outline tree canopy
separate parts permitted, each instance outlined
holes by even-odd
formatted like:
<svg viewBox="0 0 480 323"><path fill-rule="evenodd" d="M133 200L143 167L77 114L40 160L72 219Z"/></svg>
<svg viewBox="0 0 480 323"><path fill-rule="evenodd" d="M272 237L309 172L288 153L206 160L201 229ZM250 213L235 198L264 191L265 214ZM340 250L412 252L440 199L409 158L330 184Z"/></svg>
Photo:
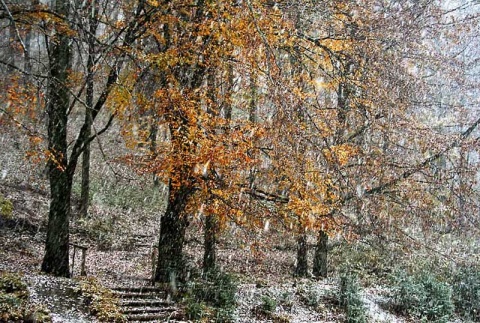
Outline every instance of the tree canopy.
<svg viewBox="0 0 480 323"><path fill-rule="evenodd" d="M475 4L454 6L437 1L256 1L157 1L149 0L127 1L96 0L78 3L62 0L49 4L34 0L30 2L2 1L0 18L7 41L3 41L0 61L5 72L0 124L13 122L31 135L31 158L47 161L52 200L43 270L68 277L68 229L72 180L80 157L91 141L117 121L132 152L122 160L142 174L151 174L169 190L166 211L162 218L156 279L167 282L180 275L185 230L192 216L214 219L213 235L230 223L254 230L263 229L273 223L295 233L316 232L332 236L342 233L348 240L365 234L406 235L414 225L445 231L464 227L467 222L478 224L476 199L477 129L475 91L479 81L465 70L478 70L478 59L474 61L478 11ZM80 127L72 125L72 110L82 108L86 115ZM39 124L45 114L48 120L46 127ZM450 122L458 122L452 131Z"/></svg>

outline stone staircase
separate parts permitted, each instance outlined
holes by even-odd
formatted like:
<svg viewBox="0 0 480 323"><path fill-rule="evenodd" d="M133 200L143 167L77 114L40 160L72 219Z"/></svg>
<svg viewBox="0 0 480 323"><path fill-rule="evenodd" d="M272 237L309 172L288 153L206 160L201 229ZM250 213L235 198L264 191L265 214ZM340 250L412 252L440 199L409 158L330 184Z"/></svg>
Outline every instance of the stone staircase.
<svg viewBox="0 0 480 323"><path fill-rule="evenodd" d="M155 322L180 322L184 317L183 311L178 307L175 304L166 293L165 291L160 288L149 286L137 286L135 287L116 287L112 289L117 297L119 298L121 310L129 322L142 322L146 321Z"/></svg>

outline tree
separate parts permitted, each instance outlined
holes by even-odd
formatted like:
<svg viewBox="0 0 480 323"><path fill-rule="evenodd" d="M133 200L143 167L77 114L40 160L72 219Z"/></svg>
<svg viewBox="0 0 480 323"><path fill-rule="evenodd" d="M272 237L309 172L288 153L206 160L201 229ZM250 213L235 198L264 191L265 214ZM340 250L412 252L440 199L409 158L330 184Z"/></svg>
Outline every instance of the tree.
<svg viewBox="0 0 480 323"><path fill-rule="evenodd" d="M457 139L451 134L436 131L425 116L436 109L435 95L440 85L426 74L432 71L451 80L461 79L454 68L439 72L439 68L456 55L440 55L447 46L434 47L436 41L453 37L446 30L436 33L436 27L443 25L450 12L435 2L316 1L278 2L252 0L239 2L183 1L85 2L72 9L69 1L58 0L54 7L37 4L12 6L2 3L0 18L9 23L8 32L16 37L7 49L22 52L26 60L23 68L15 61L4 58L1 63L10 69L9 76L18 71L39 80L47 80L47 87L37 84L38 91L44 95L49 121L47 137L51 205L43 271L68 277L68 228L72 182L79 158L84 154L82 213L86 212L88 204L89 143L111 125L114 114L122 122L127 136L143 143L135 146L145 155L127 156L126 160L143 173L151 173L168 188L167 208L161 220L155 281L176 283L185 267L182 253L186 230L191 217L205 217L204 271L215 269L215 246L218 235L230 222L256 232L271 222L295 233L299 241L297 275L308 275L307 238L312 232L318 238L313 273L319 276L326 275L328 237L339 233L349 238L372 234L386 235L410 226L404 219L421 224L437 220L427 213L436 203L445 183L470 191L474 185L465 181L467 169L457 172L455 181L441 181L431 165L446 155L456 162L454 152L461 145L465 150L468 139L479 123L475 120ZM79 107L85 108L85 118L79 130L71 127L70 110ZM20 98L10 86L8 113L18 116ZM34 61L27 37L42 36L45 40ZM455 197L450 194L448 208L467 209L465 196ZM158 142L158 130L166 132L164 142ZM133 133L134 121L139 123L139 135ZM458 165L468 167L466 159L458 158ZM452 164L440 171L453 173ZM66 140L71 134L75 137L69 146ZM48 62L48 68L42 69L42 61Z"/></svg>
<svg viewBox="0 0 480 323"><path fill-rule="evenodd" d="M336 214L348 222L358 235L377 234L384 238L390 235L401 236L401 240L405 240L405 231L411 230L414 222L426 228L425 224L436 227L445 221L445 214L431 214L432 206L438 203L438 194L447 183L438 179L432 181L431 164L451 152L453 141L457 146L460 142L454 137L460 135L464 140L466 132L450 137L444 133L439 133L431 121L436 112L438 89L437 80L428 76L440 66L457 66L457 71L462 67L452 54L451 42L447 48L432 50L437 44L454 35L469 33L456 29L455 33L437 30L434 26L444 25L451 11L434 2L421 4L407 3L397 6L393 3L373 10L369 1L344 6L345 16L354 18L353 22L348 18L343 29L356 32L347 36L354 45L347 57L346 66L353 60L355 71L347 79L353 95L347 102L347 136L342 140L359 147L358 162L335 170L341 176L334 183L339 192L337 201ZM453 85L460 77L450 70L442 77L450 79ZM469 87L457 86L455 92L459 95ZM472 190L462 190L462 195L470 194ZM476 126L475 118L470 124L473 130ZM425 151L430 151L430 156L425 158ZM462 105L457 101L456 105L459 109Z"/></svg>
<svg viewBox="0 0 480 323"><path fill-rule="evenodd" d="M42 271L59 276L69 277L69 229L71 189L74 169L68 169L67 150L67 118L70 101L70 94L66 86L68 75L68 71L71 66L71 51L69 37L67 33L58 32L57 37L52 44L52 49L49 58L49 85L47 91L47 104L46 108L48 116L48 148L51 155L48 161L48 171L50 186L51 201L49 212L45 254L42 264ZM71 11L68 1L57 1L53 12L61 16L67 21Z"/></svg>
<svg viewBox="0 0 480 323"><path fill-rule="evenodd" d="M233 213L234 220L242 212L231 201L243 191L246 167L253 163L252 144L258 134L252 120L231 120L232 109L211 87L215 82L214 71L218 68L225 72L233 64L234 73L244 74L235 60L247 60L249 72L257 73L257 62L248 59L253 56L250 50L262 40L253 10L262 7L256 3L240 4L201 2L196 4L191 12L182 11L182 3L178 3L178 7L172 7L159 21L168 21L154 37L163 45L160 51L150 56L168 80L163 88L157 89L157 100L163 103L156 108L169 130L169 153L160 161L164 167L147 166L158 170L161 178L168 183L169 195L166 213L162 217L159 242L159 256L155 279L164 282L177 281L183 267L182 252L185 230L188 223L188 212L194 212L202 203L209 203L203 210L210 222L218 215L218 222L225 223L226 212ZM206 263L213 258L212 248L215 240L208 242L208 238L215 238L207 232L206 236L209 250L206 254ZM235 89L226 89L221 95L228 98ZM210 81L206 80L204 75L210 75Z"/></svg>
<svg viewBox="0 0 480 323"><path fill-rule="evenodd" d="M223 135L214 130L224 124L218 113L219 102L216 102L212 96L212 82L204 86L204 74L210 74L213 81L215 67L219 66L225 57L230 56L232 51L228 38L222 43L220 31L225 32L226 21L220 14L234 10L232 6L222 3L218 9L209 2L199 2L191 13L178 14L176 7L166 15L172 23L164 25L159 41L166 45L159 56L170 59L164 62L158 61L170 83L156 92L158 96L164 103L159 114L164 118L170 133L170 152L164 177L168 183L169 194L166 212L162 217L159 242L159 256L155 280L165 282L175 282L180 276L184 267L182 250L184 241L185 230L188 224L186 210L195 193L200 190L206 201L211 201L208 184L208 178L216 175L210 171L216 167L216 161L221 159L224 153L220 151L215 139ZM206 257L206 263L212 265L213 257L212 251ZM206 233L207 240L214 237L211 231ZM220 156L212 156L214 150L221 152ZM215 221L212 214L208 221ZM187 34L184 30L194 31ZM213 248L214 240L209 247ZM208 109L203 103L205 99ZM173 56L181 54L180 58ZM188 54L184 53L188 47Z"/></svg>
<svg viewBox="0 0 480 323"><path fill-rule="evenodd" d="M415 208L415 214L407 218L423 221L430 217L421 210L426 210L433 196L420 196L418 189L423 186L425 168L432 160L421 157L426 145L430 145L438 135L428 122L414 116L419 103L432 94L430 84L410 71L408 64L424 67L441 61L448 66L453 57L436 56L433 61L423 44L446 36L436 34L432 28L444 19L445 11L436 3L396 5L392 3L378 8L368 1L360 2L331 1L323 4L310 3L302 9L293 6L282 8L294 17L301 11L304 21L297 24L296 52L290 51L308 76L296 80L292 78L282 85L295 93L284 110L290 108L300 101L299 107L308 118L306 122L295 118L293 113L279 123L289 135L288 139L279 134L268 134L282 145L274 150L284 150L284 158L289 158L289 169L282 165L277 168L290 182L288 208L299 216L300 228L315 228L319 231L314 272L324 275L326 266L327 235L339 232L361 234L385 232L385 220L391 221L392 214L385 218L385 208L401 200L412 199L421 201ZM305 240L300 234L297 271L306 274ZM310 186L317 188L316 192L305 193L300 184L313 170L318 180L309 179ZM302 165L308 164L301 155L313 156L312 169L302 170ZM427 40L417 38L423 33L433 38ZM404 212L398 212L395 217L406 219ZM412 142L401 142L400 133ZM423 140L428 131L431 141ZM404 184L398 192L395 186ZM419 132L417 127L423 127L424 133ZM400 40L397 35L408 35ZM288 142L293 136L295 144ZM330 20L332 24L321 24ZM369 187L380 188L369 191ZM280 155L273 160L281 160Z"/></svg>
<svg viewBox="0 0 480 323"><path fill-rule="evenodd" d="M74 15L74 11L69 1L57 0L53 7L39 5L32 9L21 5L10 8L4 4L1 15L2 19L9 18L11 23L43 31L43 26L47 25L52 32L44 34L46 41L44 51L48 59L47 75L39 68L34 77L48 79L45 104L48 117L48 131L47 135L48 149L47 154L51 199L48 221L45 254L42 264L42 271L59 276L69 276L68 256L69 244L69 223L71 208L71 198L73 178L79 158L93 139L107 130L112 122L115 110L99 130L93 136L90 131L92 125L108 102L112 100L111 96L117 86L120 73L125 66L128 51L133 49L136 41L145 31L145 26L156 9L143 1L120 8L106 1L99 4L103 8L102 17L106 20L95 22L95 13L92 17L90 9L95 11L97 7L86 4L87 8L77 8L76 14L86 13L87 17ZM74 76L72 60L82 58L80 49L82 44L87 44L89 54L95 46L98 53L94 64L92 55L88 55L86 79L77 87L70 82ZM71 129L68 123L72 106L78 103L83 104L87 110L85 120L70 147L67 141L67 134L76 129ZM105 79L100 82L99 94L94 103L92 92L92 64L98 65L101 59L108 63ZM101 23L104 31L102 35L95 34L96 25ZM122 23L111 14L123 10ZM21 72L26 73L23 69L8 62L1 62ZM87 86L86 103L80 97ZM84 28L89 24L82 24L90 19L90 30ZM22 41L18 32L18 42ZM74 42L77 46L74 52Z"/></svg>
<svg viewBox="0 0 480 323"><path fill-rule="evenodd" d="M95 2L86 6L85 11L90 12L87 16L88 25L87 46L87 60L85 85L86 89L85 104L85 113L86 137L91 137L92 117L92 109L94 105L94 88L95 84L94 80L95 74L95 68L96 36L99 23L99 2ZM90 200L90 158L91 152L90 143L86 143L82 155L82 170L81 191L79 211L81 217L86 217L88 214L88 208Z"/></svg>

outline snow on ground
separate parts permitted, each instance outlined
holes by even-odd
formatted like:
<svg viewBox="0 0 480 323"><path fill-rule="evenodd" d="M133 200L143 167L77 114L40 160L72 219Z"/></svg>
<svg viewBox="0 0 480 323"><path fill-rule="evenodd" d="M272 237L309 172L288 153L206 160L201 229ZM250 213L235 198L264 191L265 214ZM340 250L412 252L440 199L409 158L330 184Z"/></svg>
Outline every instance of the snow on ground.
<svg viewBox="0 0 480 323"><path fill-rule="evenodd" d="M363 295L362 299L367 310L369 318L369 322L376 323L386 322L395 323L403 323L407 321L402 318L395 315L385 310L382 306L388 303L388 299L383 295L388 291L382 288L374 287L376 288L372 288L364 289Z"/></svg>
<svg viewBox="0 0 480 323"><path fill-rule="evenodd" d="M97 322L94 317L88 315L88 309L85 304L84 298L76 292L76 282L70 279L54 277L43 275L29 274L26 278L30 295L30 301L36 304L41 304L47 308L51 314L52 323L78 323Z"/></svg>

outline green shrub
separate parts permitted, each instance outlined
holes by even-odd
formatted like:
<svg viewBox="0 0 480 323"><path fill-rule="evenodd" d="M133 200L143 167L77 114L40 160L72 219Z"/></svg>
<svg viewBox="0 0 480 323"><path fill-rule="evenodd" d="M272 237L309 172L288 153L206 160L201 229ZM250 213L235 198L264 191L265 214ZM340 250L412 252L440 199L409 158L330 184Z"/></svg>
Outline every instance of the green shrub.
<svg viewBox="0 0 480 323"><path fill-rule="evenodd" d="M203 281L199 284L195 284L194 295L195 293L196 298L203 300L208 304L220 308L227 308L236 306L235 296L237 291L237 283L232 275L219 271L213 271L207 275Z"/></svg>
<svg viewBox="0 0 480 323"><path fill-rule="evenodd" d="M315 308L320 304L321 296L313 286L307 286L309 287L299 289L298 292L301 301L307 306Z"/></svg>
<svg viewBox="0 0 480 323"><path fill-rule="evenodd" d="M338 298L340 306L343 307L346 313L346 322L351 323L367 323L366 314L366 310L364 306L363 302L361 298L361 290L359 285L357 276L349 271L343 271L340 276L340 280Z"/></svg>
<svg viewBox="0 0 480 323"><path fill-rule="evenodd" d="M262 311L265 312L270 312L268 313L274 312L277 306L277 301L273 298L267 295L263 295L262 298L262 302L260 306Z"/></svg>
<svg viewBox="0 0 480 323"><path fill-rule="evenodd" d="M254 307L252 311L255 316L263 321L270 321L276 323L286 323L290 321L288 316L282 315L275 313L277 305L277 299L269 295L262 295L260 304Z"/></svg>
<svg viewBox="0 0 480 323"><path fill-rule="evenodd" d="M29 294L26 285L22 280L22 276L16 273L0 272L0 321L18 320L22 320L24 315L24 307Z"/></svg>
<svg viewBox="0 0 480 323"><path fill-rule="evenodd" d="M236 306L235 296L237 291L237 283L232 275L219 271L213 271L198 281L190 283L187 288L184 300L187 311L192 318L199 315L202 318L208 317L213 319L217 322L228 322L232 321L232 317Z"/></svg>
<svg viewBox="0 0 480 323"><path fill-rule="evenodd" d="M16 273L2 272L0 274L0 291L4 293L15 293L16 296L25 300L28 296L27 286L22 279L22 275Z"/></svg>
<svg viewBox="0 0 480 323"><path fill-rule="evenodd" d="M453 299L456 310L460 315L467 319L480 322L480 268L476 267L466 267L466 266L459 269L454 276L452 284L453 288Z"/></svg>
<svg viewBox="0 0 480 323"><path fill-rule="evenodd" d="M210 315L208 309L208 307L202 302L197 302L194 298L189 298L185 300L185 311L186 317L190 320L192 320L197 321L209 316Z"/></svg>
<svg viewBox="0 0 480 323"><path fill-rule="evenodd" d="M0 322L9 322L13 321L17 322L30 321L34 321L39 323L48 322L52 322L48 312L44 308L34 305L28 303L28 298L29 294L27 289L27 285L23 282L22 275L16 273L0 272Z"/></svg>
<svg viewBox="0 0 480 323"><path fill-rule="evenodd" d="M282 307L282 308L286 310L291 311L292 307L293 307L295 298L293 293L286 291L282 293L279 299L279 303ZM301 296L299 297L303 297L303 295L302 291L298 291L298 294ZM306 298L306 296L304 299L306 303L308 302Z"/></svg>
<svg viewBox="0 0 480 323"><path fill-rule="evenodd" d="M427 272L411 275L404 271L398 271L393 275L394 281L393 296L394 306L397 311L404 314L413 316L419 319L440 322L446 322L452 315L454 308L452 297L452 289L447 283L440 281L432 274Z"/></svg>
<svg viewBox="0 0 480 323"><path fill-rule="evenodd" d="M226 323L233 322L234 308L225 308L227 309L221 308L216 308L214 312L213 317L214 322L219 323Z"/></svg>
<svg viewBox="0 0 480 323"><path fill-rule="evenodd" d="M343 243L335 246L329 256L329 258L333 268L343 268L347 262L349 268L355 271L359 279L363 285L377 284L381 281L386 281L393 268L394 261L398 256L398 252L393 246L382 244L378 246L378 241L366 241L369 243Z"/></svg>
<svg viewBox="0 0 480 323"><path fill-rule="evenodd" d="M11 219L12 217L13 208L13 204L10 200L6 199L3 195L0 194L0 216L1 216L7 219Z"/></svg>
<svg viewBox="0 0 480 323"><path fill-rule="evenodd" d="M4 322L13 321L19 321L23 318L22 307L22 300L13 294L8 294L0 293L0 321L6 321Z"/></svg>

